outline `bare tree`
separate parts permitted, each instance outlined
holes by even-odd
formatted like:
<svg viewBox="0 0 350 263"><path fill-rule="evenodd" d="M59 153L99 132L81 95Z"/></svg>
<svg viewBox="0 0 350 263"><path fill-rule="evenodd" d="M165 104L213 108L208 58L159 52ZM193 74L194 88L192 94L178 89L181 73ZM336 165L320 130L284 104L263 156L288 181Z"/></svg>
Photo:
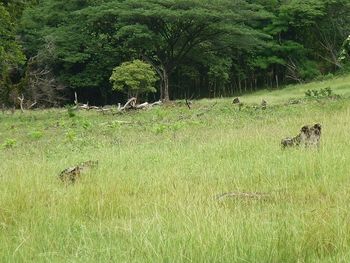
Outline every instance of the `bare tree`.
<svg viewBox="0 0 350 263"><path fill-rule="evenodd" d="M28 101L32 101L30 103L36 102L42 106L56 106L65 100L64 94L65 86L58 82L53 74L51 69L48 68L48 66L42 66L39 60L38 55L29 59L27 67L27 71L26 76L27 82L26 93Z"/></svg>
<svg viewBox="0 0 350 263"><path fill-rule="evenodd" d="M286 65L286 70L287 68L286 74L286 78L290 79L297 82L301 83L303 82L301 77L300 76L298 67L296 63L290 58L287 64Z"/></svg>

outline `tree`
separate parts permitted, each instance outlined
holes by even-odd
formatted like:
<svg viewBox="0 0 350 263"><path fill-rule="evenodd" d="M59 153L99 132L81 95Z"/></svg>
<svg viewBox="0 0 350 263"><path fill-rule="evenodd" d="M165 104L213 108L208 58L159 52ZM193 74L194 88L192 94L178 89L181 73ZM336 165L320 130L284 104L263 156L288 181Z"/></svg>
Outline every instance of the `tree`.
<svg viewBox="0 0 350 263"><path fill-rule="evenodd" d="M318 75L337 71L341 66L338 57L342 44L350 29L350 2L346 0L312 0L308 1L296 0L284 1L276 0L89 0L45 0L33 8L26 10L21 21L21 38L28 58L36 57L40 51L43 59L41 67L48 69L59 83L63 83L67 88L77 90L81 99L98 104L114 103L120 94L112 91L112 86L109 80L112 69L124 61L140 59L152 65L159 77L161 86L159 91L161 99L231 95L256 90L262 87L278 87L289 82L310 80Z"/></svg>
<svg viewBox="0 0 350 263"><path fill-rule="evenodd" d="M4 102L8 102L11 89L9 78L10 70L16 67L20 64L24 64L25 58L22 52L21 47L16 40L16 35L15 26L11 19L10 15L3 5L0 2L0 99Z"/></svg>
<svg viewBox="0 0 350 263"><path fill-rule="evenodd" d="M123 62L119 67L114 68L110 81L112 82L114 90L121 91L127 93L129 98L132 97L138 98L140 94L152 92L156 92L155 83L158 80L155 72L150 65L140 60L135 60L131 62Z"/></svg>
<svg viewBox="0 0 350 263"><path fill-rule="evenodd" d="M238 43L237 38L246 39L245 36L250 36L249 41L245 42L246 46L251 46L257 43L257 39L263 35L249 28L249 21L259 19L261 15L258 11L258 7L248 4L244 1L218 0L220 1L198 0L191 1L183 0L127 0L123 1L110 1L103 5L90 8L82 12L91 21L97 22L104 18L115 21L116 32L111 32L112 38L116 38L127 49L134 52L134 56L140 57L152 65L161 79L161 99L169 101L169 79L175 70L186 58L192 50L203 47L207 50L218 48L228 51Z"/></svg>
<svg viewBox="0 0 350 263"><path fill-rule="evenodd" d="M40 53L44 66L50 70L57 81L65 86L68 94L73 90L78 91L80 99L85 99L92 103L101 104L113 103L109 97L114 97L109 80L110 74L115 66L120 64L123 61L130 60L129 56L124 55L121 43L112 38L110 32L114 32L114 20L107 16L99 21L92 21L79 12L89 7L99 6L104 1L94 0L73 0L69 1L61 0L47 0L38 5L25 11L21 23L21 37L23 41L27 57L35 57Z"/></svg>
<svg viewBox="0 0 350 263"><path fill-rule="evenodd" d="M350 62L350 34L344 42L342 46L340 54L339 59L340 62L345 64Z"/></svg>

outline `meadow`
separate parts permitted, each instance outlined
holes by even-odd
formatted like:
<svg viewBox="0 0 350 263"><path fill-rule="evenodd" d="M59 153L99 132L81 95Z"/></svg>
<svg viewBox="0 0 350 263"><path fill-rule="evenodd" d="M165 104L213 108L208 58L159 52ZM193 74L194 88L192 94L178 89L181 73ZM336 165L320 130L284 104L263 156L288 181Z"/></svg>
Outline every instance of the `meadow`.
<svg viewBox="0 0 350 263"><path fill-rule="evenodd" d="M88 111L77 111L70 117L66 108L0 114L0 262L350 262L350 76L302 85L292 86L277 90L267 90L240 97L245 104L241 109L228 98L194 101L191 110L181 101L148 110L135 111L114 115ZM321 123L323 128L320 149L297 148L282 150L280 144L282 138L296 135L304 124ZM81 180L73 185L64 185L57 178L59 171L86 160L99 160L99 166L83 174ZM304 99L306 90L329 87L342 98ZM245 193L265 193L263 197L228 197L217 199L218 195L226 192ZM268 108L264 110L258 105L263 98L268 102Z"/></svg>

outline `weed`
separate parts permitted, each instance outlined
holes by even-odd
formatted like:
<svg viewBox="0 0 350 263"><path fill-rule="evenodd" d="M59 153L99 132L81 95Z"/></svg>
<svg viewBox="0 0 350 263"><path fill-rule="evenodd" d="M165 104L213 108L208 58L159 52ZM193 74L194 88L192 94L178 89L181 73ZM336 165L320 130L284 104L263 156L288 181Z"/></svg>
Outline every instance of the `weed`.
<svg viewBox="0 0 350 263"><path fill-rule="evenodd" d="M71 118L75 117L77 112L77 109L75 105L66 105L66 107L65 107L67 111L68 116Z"/></svg>
<svg viewBox="0 0 350 263"><path fill-rule="evenodd" d="M4 149L8 149L12 148L17 144L17 140L15 139L6 139L4 143L0 145L2 146L0 148Z"/></svg>
<svg viewBox="0 0 350 263"><path fill-rule="evenodd" d="M29 131L28 136L29 138L35 140L37 140L43 137L44 134L42 134L44 133L38 130L34 130L30 132Z"/></svg>
<svg viewBox="0 0 350 263"><path fill-rule="evenodd" d="M307 90L305 93L306 98L313 99L331 98L339 98L339 95L335 94L331 88L329 87L325 87L327 88L322 88L318 90L314 89L310 90Z"/></svg>

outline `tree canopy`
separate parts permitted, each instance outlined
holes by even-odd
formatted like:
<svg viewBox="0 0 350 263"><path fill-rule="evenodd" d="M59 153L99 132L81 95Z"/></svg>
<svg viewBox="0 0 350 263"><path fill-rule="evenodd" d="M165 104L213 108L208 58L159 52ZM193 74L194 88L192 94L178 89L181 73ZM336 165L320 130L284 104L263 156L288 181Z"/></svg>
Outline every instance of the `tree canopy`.
<svg viewBox="0 0 350 263"><path fill-rule="evenodd" d="M323 74L335 73L344 67L339 59L342 46L350 31L350 3L346 0L312 0L308 1L296 0L287 1L269 0L220 0L214 1L204 0L71 0L13 1L9 0L0 6L0 49L2 82L12 86L29 74L33 68L32 63L25 63L24 53L28 61L36 61L35 68L48 70L56 81L66 88L68 96L71 90L79 91L80 97L101 104L115 102L116 97L109 79L114 68L124 62L139 59L151 65L158 75L157 96L164 100L183 98L189 96L203 97L226 96L255 90L266 87L275 88L287 83L308 81ZM5 79L4 72L9 76L10 71L18 66L16 81ZM16 89L26 89L27 85L25 81Z"/></svg>
<svg viewBox="0 0 350 263"><path fill-rule="evenodd" d="M127 93L129 97L133 97L137 98L140 94L152 92L156 92L155 83L157 80L156 74L150 65L140 60L135 60L131 62L125 62L120 65L114 69L110 79L113 85L113 89Z"/></svg>

